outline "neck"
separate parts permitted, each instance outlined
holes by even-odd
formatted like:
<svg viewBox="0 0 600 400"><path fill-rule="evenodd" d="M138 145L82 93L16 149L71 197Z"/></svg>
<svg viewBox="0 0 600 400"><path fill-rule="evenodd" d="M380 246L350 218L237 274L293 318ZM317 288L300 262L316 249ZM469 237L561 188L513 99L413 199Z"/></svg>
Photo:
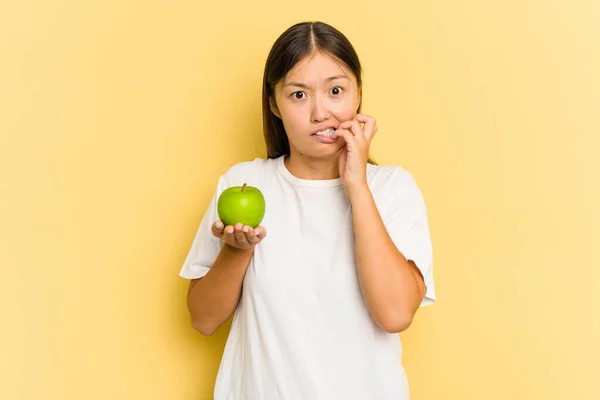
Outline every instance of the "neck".
<svg viewBox="0 0 600 400"><path fill-rule="evenodd" d="M326 180L339 178L339 156L336 154L335 156L328 158L314 158L303 155L296 155L292 154L285 157L284 164L291 174L300 179L313 180Z"/></svg>

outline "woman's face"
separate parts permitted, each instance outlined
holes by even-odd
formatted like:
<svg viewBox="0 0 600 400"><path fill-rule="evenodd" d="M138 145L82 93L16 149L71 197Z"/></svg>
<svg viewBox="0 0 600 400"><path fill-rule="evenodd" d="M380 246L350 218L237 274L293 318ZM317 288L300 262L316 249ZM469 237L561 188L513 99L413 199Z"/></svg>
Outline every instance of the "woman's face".
<svg viewBox="0 0 600 400"><path fill-rule="evenodd" d="M341 122L353 119L356 115L360 102L360 93L355 76L345 65L330 56L317 52L298 63L275 88L275 105L271 100L271 111L282 120L290 145L291 154L297 154L315 158L326 158L336 155L345 145L343 138L339 137L332 139L315 133L331 128L336 129Z"/></svg>

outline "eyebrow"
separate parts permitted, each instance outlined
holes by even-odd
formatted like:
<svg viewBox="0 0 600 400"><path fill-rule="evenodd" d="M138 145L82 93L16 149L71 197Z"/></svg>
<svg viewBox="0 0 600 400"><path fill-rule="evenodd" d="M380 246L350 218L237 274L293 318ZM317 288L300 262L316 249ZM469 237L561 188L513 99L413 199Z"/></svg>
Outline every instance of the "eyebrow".
<svg viewBox="0 0 600 400"><path fill-rule="evenodd" d="M309 86L303 83L297 82L290 82L286 84L285 83L284 87L291 86L295 86L307 89L311 88ZM345 75L336 75L326 79L326 83L337 79L350 79Z"/></svg>

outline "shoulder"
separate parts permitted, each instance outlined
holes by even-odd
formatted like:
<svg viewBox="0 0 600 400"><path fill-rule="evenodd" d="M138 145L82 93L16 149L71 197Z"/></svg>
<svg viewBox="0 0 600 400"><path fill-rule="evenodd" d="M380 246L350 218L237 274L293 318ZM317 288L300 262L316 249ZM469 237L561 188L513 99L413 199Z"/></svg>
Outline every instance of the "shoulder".
<svg viewBox="0 0 600 400"><path fill-rule="evenodd" d="M380 166L368 165L368 182L371 192L376 203L381 212L384 219L397 214L399 212L403 213L407 212L411 213L420 214L426 210L426 204L422 193L412 173L403 167L396 165L386 165Z"/></svg>
<svg viewBox="0 0 600 400"><path fill-rule="evenodd" d="M369 164L367 170L367 175L370 187L372 191L381 192L397 195L403 192L419 191L417 183L411 172L399 165L375 165Z"/></svg>
<svg viewBox="0 0 600 400"><path fill-rule="evenodd" d="M255 184L263 174L271 169L275 168L276 163L276 159L254 158L256 159L239 162L231 166L221 175L220 179L223 184L227 186L241 185L244 183L251 185Z"/></svg>

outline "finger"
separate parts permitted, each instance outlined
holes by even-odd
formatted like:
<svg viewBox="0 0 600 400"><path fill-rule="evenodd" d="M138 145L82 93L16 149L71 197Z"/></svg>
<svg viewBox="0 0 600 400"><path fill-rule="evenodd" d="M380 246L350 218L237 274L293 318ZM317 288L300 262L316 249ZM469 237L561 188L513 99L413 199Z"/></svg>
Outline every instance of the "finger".
<svg viewBox="0 0 600 400"><path fill-rule="evenodd" d="M236 241L234 235L235 230L233 226L229 225L224 228L223 231L222 239L226 242L230 244L234 244Z"/></svg>
<svg viewBox="0 0 600 400"><path fill-rule="evenodd" d="M223 234L224 226L224 225L220 220L213 223L213 225L211 227L211 231L213 235L219 238L221 238Z"/></svg>
<svg viewBox="0 0 600 400"><path fill-rule="evenodd" d="M254 230L251 226L245 225L242 228L243 233L245 234L247 241L250 237L255 236Z"/></svg>
<svg viewBox="0 0 600 400"><path fill-rule="evenodd" d="M356 135L357 134L355 122L356 124L359 123L355 120L348 120L340 123L340 126L339 124L338 129L344 129L349 131L354 135Z"/></svg>
<svg viewBox="0 0 600 400"><path fill-rule="evenodd" d="M262 227L264 226L258 226L254 231L256 235L259 240L260 241L264 239L267 233L266 228Z"/></svg>
<svg viewBox="0 0 600 400"><path fill-rule="evenodd" d="M234 234L236 242L241 246L246 246L249 244L246 238L245 232L242 230L243 226L241 223L237 223L235 227L235 232Z"/></svg>
<svg viewBox="0 0 600 400"><path fill-rule="evenodd" d="M340 124L340 126L344 129L348 130L359 140L364 140L365 138L365 134L364 136L363 130L358 120L354 119L353 120L345 121Z"/></svg>
<svg viewBox="0 0 600 400"><path fill-rule="evenodd" d="M365 124L363 128L364 134L368 142L369 141L370 142L377 131L377 127L375 118L362 114L357 114L356 119L360 122Z"/></svg>
<svg viewBox="0 0 600 400"><path fill-rule="evenodd" d="M257 244L260 240L257 236L255 231L252 227L248 226L244 226L244 228L242 229L245 233L246 238L247 242L253 245Z"/></svg>
<svg viewBox="0 0 600 400"><path fill-rule="evenodd" d="M339 129L335 131L336 135L343 138L346 142L350 152L352 152L354 148L357 148L358 146L356 137L348 130L346 129Z"/></svg>

